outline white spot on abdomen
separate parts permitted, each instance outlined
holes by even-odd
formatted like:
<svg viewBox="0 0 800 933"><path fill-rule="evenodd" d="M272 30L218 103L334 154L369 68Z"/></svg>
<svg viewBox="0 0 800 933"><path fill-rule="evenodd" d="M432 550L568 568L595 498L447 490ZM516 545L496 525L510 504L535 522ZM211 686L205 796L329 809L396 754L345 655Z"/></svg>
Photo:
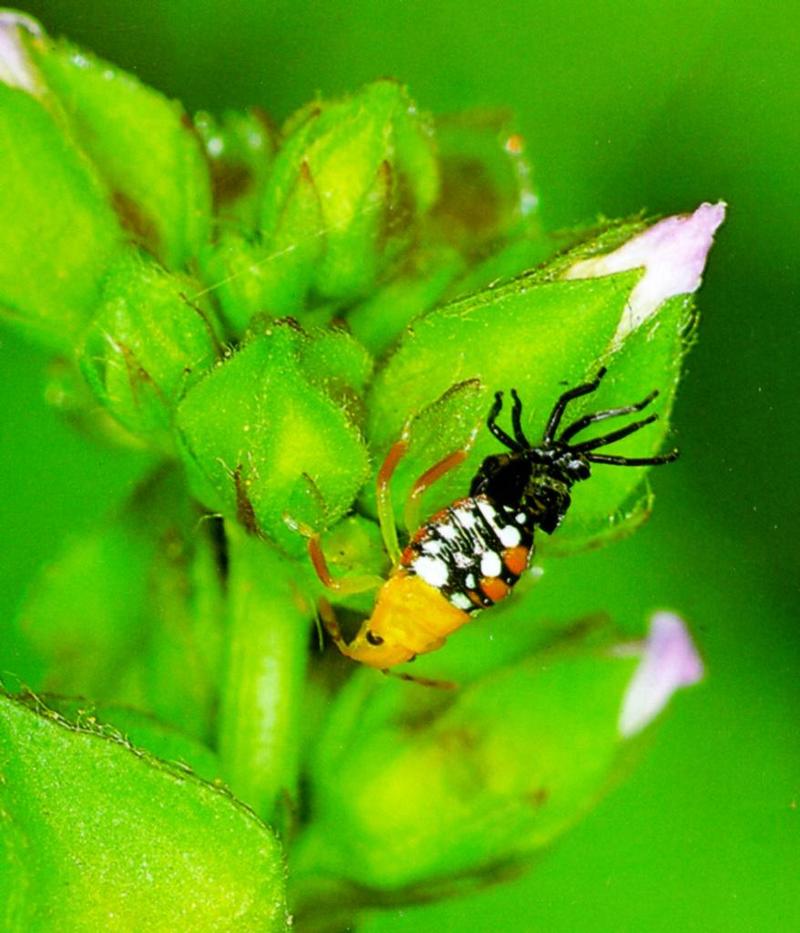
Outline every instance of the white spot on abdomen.
<svg viewBox="0 0 800 933"><path fill-rule="evenodd" d="M463 528L468 530L473 528L476 524L476 520L475 516L471 510L461 508L453 511L453 515L455 519Z"/></svg>
<svg viewBox="0 0 800 933"><path fill-rule="evenodd" d="M467 610L473 607L471 600L467 596L460 592L454 592L450 598L450 602L459 609Z"/></svg>
<svg viewBox="0 0 800 933"><path fill-rule="evenodd" d="M519 530L514 525L507 525L497 530L498 535L504 547L514 547L520 543L521 537Z"/></svg>
<svg viewBox="0 0 800 933"><path fill-rule="evenodd" d="M502 568L500 557L493 551L484 552L481 558L481 572L484 577L497 577L501 574Z"/></svg>
<svg viewBox="0 0 800 933"><path fill-rule="evenodd" d="M448 572L447 565L440 559L423 555L418 557L412 562L411 567L424 581L437 588L441 588L448 582Z"/></svg>

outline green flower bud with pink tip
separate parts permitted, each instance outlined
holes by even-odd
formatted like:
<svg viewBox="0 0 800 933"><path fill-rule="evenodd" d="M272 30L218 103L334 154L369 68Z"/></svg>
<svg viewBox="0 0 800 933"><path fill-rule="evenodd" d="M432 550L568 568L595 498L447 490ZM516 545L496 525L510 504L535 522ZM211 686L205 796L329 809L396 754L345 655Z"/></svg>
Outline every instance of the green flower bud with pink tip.
<svg viewBox="0 0 800 933"><path fill-rule="evenodd" d="M342 691L312 760L312 822L294 854L298 889L311 905L332 895L346 903L414 900L420 892L443 894L485 883L519 868L571 826L630 765L629 741L660 714L676 690L700 681L704 667L681 619L662 612L652 617L648 637L640 642L623 641L610 627L580 625L568 631L551 647L488 674L450 694L430 696L364 673Z"/></svg>

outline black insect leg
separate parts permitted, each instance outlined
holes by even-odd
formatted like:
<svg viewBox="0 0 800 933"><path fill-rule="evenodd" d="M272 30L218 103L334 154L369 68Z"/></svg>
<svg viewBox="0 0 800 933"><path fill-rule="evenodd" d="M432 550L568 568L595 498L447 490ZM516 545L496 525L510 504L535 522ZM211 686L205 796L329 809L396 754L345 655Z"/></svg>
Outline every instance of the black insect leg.
<svg viewBox="0 0 800 933"><path fill-rule="evenodd" d="M546 428L542 444L548 444L552 441L568 403L576 398L589 394L597 390L603 377L607 371L606 367L602 367L592 382L580 385L562 394L553 409Z"/></svg>
<svg viewBox="0 0 800 933"><path fill-rule="evenodd" d="M512 410L512 425L516 442L524 449L529 449L531 446L524 433L521 426L521 421L522 403L515 388L511 388L511 393L514 403Z"/></svg>
<svg viewBox="0 0 800 933"><path fill-rule="evenodd" d="M496 419L502 408L503 402L503 393L499 391L495 393L495 400L489 413L487 420L487 426L490 432L505 446L513 451L518 451L522 449L520 445L501 429L496 423Z"/></svg>
<svg viewBox="0 0 800 933"><path fill-rule="evenodd" d="M628 425L607 435L590 440L580 444L574 445L569 449L578 453L585 453L605 446L622 439L640 430L658 419L658 415L654 414L646 418Z"/></svg>
<svg viewBox="0 0 800 933"><path fill-rule="evenodd" d="M642 401L632 405L602 411L586 415L576 421L564 430L558 439L560 443L567 443L576 435L592 424L620 416L635 413L642 410L650 404L659 394L659 390L655 390Z"/></svg>
<svg viewBox="0 0 800 933"><path fill-rule="evenodd" d="M590 453L586 455L586 459L593 463L624 466L641 466L660 465L673 462L679 457L679 450L674 450L667 454L646 458L630 458L599 454Z"/></svg>

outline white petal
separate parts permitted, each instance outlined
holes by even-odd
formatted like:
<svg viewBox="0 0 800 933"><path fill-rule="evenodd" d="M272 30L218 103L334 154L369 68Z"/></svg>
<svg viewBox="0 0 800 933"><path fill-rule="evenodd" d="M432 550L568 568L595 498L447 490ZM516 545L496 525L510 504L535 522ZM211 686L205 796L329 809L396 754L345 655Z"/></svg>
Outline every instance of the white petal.
<svg viewBox="0 0 800 933"><path fill-rule="evenodd" d="M20 35L21 28L37 38L42 34L41 27L34 19L22 13L11 10L0 10L0 82L35 94L39 90L37 73L30 62Z"/></svg>
<svg viewBox="0 0 800 933"><path fill-rule="evenodd" d="M665 300L676 295L692 293L699 287L707 256L713 241L714 234L725 218L726 204L719 201L717 204L703 203L691 214L670 216L658 222L611 253L578 262L565 273L564 278L571 279L592 278L640 268L645 268L645 274L633 289L625 312L616 332L616 340L620 341L652 315Z"/></svg>
<svg viewBox="0 0 800 933"><path fill-rule="evenodd" d="M621 735L627 739L642 730L664 709L674 692L681 687L692 685L702 679L704 672L703 663L684 623L678 616L668 612L658 612L651 619L649 632L641 659L624 695L618 724Z"/></svg>

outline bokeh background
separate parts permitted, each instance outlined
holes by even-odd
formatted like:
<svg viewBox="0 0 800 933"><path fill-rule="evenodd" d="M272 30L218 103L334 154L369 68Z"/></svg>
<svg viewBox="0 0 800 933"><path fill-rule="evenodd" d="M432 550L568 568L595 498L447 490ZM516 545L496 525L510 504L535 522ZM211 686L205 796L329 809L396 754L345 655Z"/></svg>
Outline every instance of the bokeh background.
<svg viewBox="0 0 800 933"><path fill-rule="evenodd" d="M639 3L447 0L161 0L32 0L23 6L54 34L65 34L198 110L261 104L280 120L313 95L347 91L376 76L393 75L408 83L420 106L439 113L476 105L510 105L528 142L548 229L636 211L673 212L723 197L730 205L729 220L719 233L699 300L703 312L699 343L690 356L674 422L683 460L654 477L657 499L653 520L630 541L546 569L565 583L564 613L604 608L632 627L656 607L674 608L690 620L709 667L705 685L679 698L642 766L521 880L457 902L372 915L362 927L372 933L409 930L776 931L800 929L800 547L800 442L800 291L796 251L800 238L800 9L788 4L685 0ZM144 466L142 459L86 444L46 407L43 396L45 358L6 330L0 332L0 535L0 612L8 617L35 573L69 532L87 527L125 494ZM0 666L15 670L14 646L5 647Z"/></svg>

